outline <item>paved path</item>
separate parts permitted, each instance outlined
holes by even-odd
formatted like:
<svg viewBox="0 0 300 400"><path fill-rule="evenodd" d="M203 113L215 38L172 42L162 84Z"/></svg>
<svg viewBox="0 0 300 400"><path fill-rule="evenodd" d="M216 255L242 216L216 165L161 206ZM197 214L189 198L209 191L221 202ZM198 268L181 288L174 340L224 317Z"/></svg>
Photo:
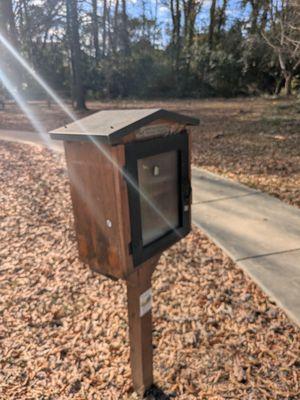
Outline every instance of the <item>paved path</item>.
<svg viewBox="0 0 300 400"><path fill-rule="evenodd" d="M262 289L276 301L294 321L300 325L300 210L287 205L276 199L261 192L231 181L197 168L193 168L193 222L197 225L237 263L242 269L246 271ZM35 133L26 132L0 131L0 139L9 140L27 143L43 144L43 140ZM63 150L62 143L52 141L51 147L59 152Z"/></svg>
<svg viewBox="0 0 300 400"><path fill-rule="evenodd" d="M258 191L202 170L193 168L193 222L197 225L217 244L243 269L250 275L262 289L276 301L294 321L300 324L300 210L285 204L277 199Z"/></svg>
<svg viewBox="0 0 300 400"><path fill-rule="evenodd" d="M51 140L49 136L46 132L40 135L35 132L20 131L10 130L6 130L0 129L0 140L12 141L22 143L33 144L44 145L55 151L63 151L63 146L61 141L57 141ZM1 113L0 116L1 118Z"/></svg>

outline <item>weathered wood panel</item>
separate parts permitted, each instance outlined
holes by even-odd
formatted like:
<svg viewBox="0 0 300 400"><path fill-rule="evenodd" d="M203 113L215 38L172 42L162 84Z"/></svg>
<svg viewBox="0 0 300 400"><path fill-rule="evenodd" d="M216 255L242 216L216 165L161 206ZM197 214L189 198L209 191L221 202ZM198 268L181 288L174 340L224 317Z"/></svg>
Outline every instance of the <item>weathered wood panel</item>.
<svg viewBox="0 0 300 400"><path fill-rule="evenodd" d="M98 147L93 143L85 142L67 142L65 144L65 151L71 185L71 193L80 258L98 272L116 278L125 277L133 267L131 257L129 253L130 234L128 208L128 200L126 184L121 175L116 165L122 168L124 164L124 150L123 145L112 147L103 144Z"/></svg>

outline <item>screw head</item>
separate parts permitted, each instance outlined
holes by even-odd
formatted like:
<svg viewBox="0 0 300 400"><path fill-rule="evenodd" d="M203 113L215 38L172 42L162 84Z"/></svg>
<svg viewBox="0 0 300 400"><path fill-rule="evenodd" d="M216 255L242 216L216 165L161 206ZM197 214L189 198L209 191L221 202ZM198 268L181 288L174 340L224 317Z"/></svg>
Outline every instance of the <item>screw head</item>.
<svg viewBox="0 0 300 400"><path fill-rule="evenodd" d="M159 176L160 174L160 170L159 166L155 165L153 168L153 175L155 176Z"/></svg>

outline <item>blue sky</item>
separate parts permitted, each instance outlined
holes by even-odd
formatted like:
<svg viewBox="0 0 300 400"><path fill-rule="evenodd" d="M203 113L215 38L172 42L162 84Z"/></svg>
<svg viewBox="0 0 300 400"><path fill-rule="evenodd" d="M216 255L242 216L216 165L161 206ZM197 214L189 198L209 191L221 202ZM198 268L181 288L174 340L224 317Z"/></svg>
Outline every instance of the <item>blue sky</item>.
<svg viewBox="0 0 300 400"><path fill-rule="evenodd" d="M157 9L157 15L160 26L162 36L160 42L163 46L168 43L169 39L167 32L167 28L171 25L171 17L169 7L170 0L127 0L127 11L131 17L143 15L143 4L145 5L146 17L154 19L156 7ZM233 23L235 19L244 17L245 19L249 13L249 7L245 8L240 7L242 0L228 0L227 13L227 25L229 26ZM211 2L211 0L202 0L203 4L197 19L197 27L199 31L203 30L209 25L209 13ZM87 10L91 8L91 2L87 0L80 0L83 9ZM45 0L32 0L32 4L43 5ZM99 14L102 14L103 1L99 0ZM222 5L224 0L217 0L217 5ZM113 5L115 0L112 0Z"/></svg>
<svg viewBox="0 0 300 400"><path fill-rule="evenodd" d="M161 26L162 40L162 44L166 45L169 39L167 33L167 28L171 23L171 16L169 8L162 3L168 3L168 1L158 0L158 9L157 16ZM241 8L241 0L229 0L227 8L227 23L229 26L233 23L236 18L246 17L249 13L249 7L245 8ZM211 0L203 0L203 5L200 13L197 19L197 26L200 31L204 29L208 26L209 20L209 13L211 2ZM128 0L127 10L130 16L135 16L142 15L143 11L143 1L141 0ZM156 0L144 0L144 2L146 5L146 16L149 18L154 17L155 14ZM220 5L223 3L223 0L217 0L217 4Z"/></svg>
<svg viewBox="0 0 300 400"><path fill-rule="evenodd" d="M170 11L167 5L162 4L165 3L169 3L169 0L158 0L158 7L156 4L156 0L144 0L145 7L146 11L146 15L150 18L155 15L155 8L158 8L158 19L161 25L162 38L165 45L168 39L166 32L167 26L170 25L171 21ZM249 13L249 8L247 7L246 9L241 7L241 0L229 0L227 10L227 23L229 26L233 23L236 18L246 17ZM200 13L197 19L197 26L199 30L203 30L208 26L209 20L209 9L210 11L211 0L203 0L203 5ZM130 16L137 16L142 14L143 10L143 0L129 0L127 8ZM218 0L216 4L222 4L222 0Z"/></svg>
<svg viewBox="0 0 300 400"><path fill-rule="evenodd" d="M227 9L228 23L232 22L236 17L246 16L249 10L241 8L241 0L229 0ZM199 16L198 17L198 26L202 26L208 23L209 19L209 12L211 0L204 0L202 8ZM160 0L158 3L158 15L159 21L163 24L170 22L170 13L169 9L167 5L163 5L164 1ZM131 16L142 15L143 4L142 0L129 0L128 5L128 11ZM147 12L147 16L155 15L156 0L145 0L145 7ZM222 4L222 0L218 0L218 4ZM168 0L164 2L168 4Z"/></svg>

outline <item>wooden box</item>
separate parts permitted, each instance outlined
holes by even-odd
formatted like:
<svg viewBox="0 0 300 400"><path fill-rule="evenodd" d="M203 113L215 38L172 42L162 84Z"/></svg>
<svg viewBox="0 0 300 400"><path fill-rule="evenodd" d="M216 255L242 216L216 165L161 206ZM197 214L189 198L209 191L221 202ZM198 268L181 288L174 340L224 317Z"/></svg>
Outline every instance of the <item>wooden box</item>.
<svg viewBox="0 0 300 400"><path fill-rule="evenodd" d="M64 140L66 158L71 187L71 193L80 258L92 268L100 273L113 278L127 278L135 270L155 257L190 231L191 217L190 154L189 126L199 124L197 119L160 109L116 110L99 112L51 132L51 138Z"/></svg>

